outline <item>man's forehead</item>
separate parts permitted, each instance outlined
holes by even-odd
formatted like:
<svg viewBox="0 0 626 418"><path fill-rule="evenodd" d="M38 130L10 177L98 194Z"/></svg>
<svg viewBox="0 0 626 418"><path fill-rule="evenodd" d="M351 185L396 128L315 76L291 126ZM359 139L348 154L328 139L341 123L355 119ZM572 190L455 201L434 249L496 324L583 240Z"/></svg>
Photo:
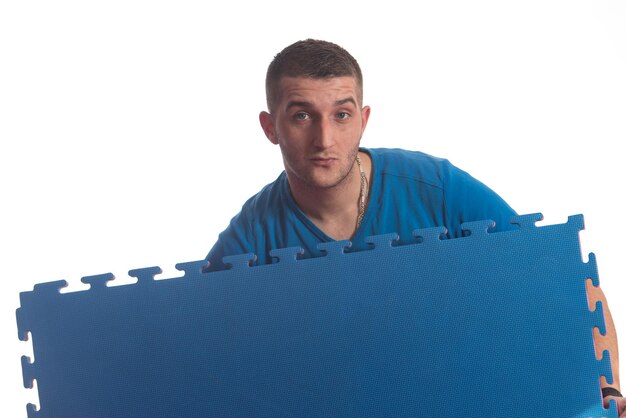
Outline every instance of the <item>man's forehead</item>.
<svg viewBox="0 0 626 418"><path fill-rule="evenodd" d="M278 86L280 97L286 99L318 95L341 96L341 101L351 97L356 101L358 97L357 83L354 77L348 76L319 78L307 77L293 77L285 76L280 79Z"/></svg>
<svg viewBox="0 0 626 418"><path fill-rule="evenodd" d="M282 75L279 79L279 81L297 81L301 80L306 81L321 81L344 80L351 80L356 83L356 78L353 76L348 74L346 75L341 75L337 76L333 75L329 76L324 76L320 77L318 76L300 75L296 76L286 75Z"/></svg>

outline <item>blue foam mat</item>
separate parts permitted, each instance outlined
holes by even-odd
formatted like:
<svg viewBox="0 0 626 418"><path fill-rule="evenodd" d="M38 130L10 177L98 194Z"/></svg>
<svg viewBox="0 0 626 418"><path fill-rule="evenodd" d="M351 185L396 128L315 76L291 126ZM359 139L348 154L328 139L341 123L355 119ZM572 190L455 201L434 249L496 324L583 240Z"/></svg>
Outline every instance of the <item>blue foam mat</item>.
<svg viewBox="0 0 626 418"><path fill-rule="evenodd" d="M469 237L441 240L442 228L417 230L415 244L394 246L394 235L371 236L372 250L350 253L348 241L321 244L327 253L324 257L298 260L299 248L273 250L278 263L249 268L253 254L227 257L232 269L202 274L206 261L178 264L185 277L154 281L159 267L131 270L137 284L108 287L112 274L82 278L92 286L86 291L59 293L65 281L37 284L33 291L22 293L17 318L21 340L31 331L35 362L23 358L24 384L28 388L36 378L40 401L39 412L28 406L28 417L72 418L279 417L617 417L615 407L603 409L599 385L600 375L612 380L608 353L596 361L592 328L605 329L601 305L589 311L585 285L587 278L599 285L593 253L587 263L582 262L578 234L583 227L582 215L571 216L565 224L536 227L540 213L513 218L519 229L490 234L491 220L465 224Z"/></svg>

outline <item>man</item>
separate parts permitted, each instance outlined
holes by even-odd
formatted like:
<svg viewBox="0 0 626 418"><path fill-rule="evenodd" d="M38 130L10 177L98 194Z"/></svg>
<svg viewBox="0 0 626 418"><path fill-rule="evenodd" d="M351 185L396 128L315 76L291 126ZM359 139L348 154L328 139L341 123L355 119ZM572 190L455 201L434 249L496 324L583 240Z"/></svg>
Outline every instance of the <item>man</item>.
<svg viewBox="0 0 626 418"><path fill-rule="evenodd" d="M400 243L412 241L412 230L445 225L448 237L462 236L462 222L491 219L496 223L495 230L510 227L508 220L516 213L496 193L447 161L421 153L401 150L360 148L359 144L370 115L370 106L363 106L362 75L358 63L346 50L332 43L310 39L290 45L277 55L269 66L266 81L268 112L260 112L260 124L269 141L281 148L285 170L278 178L245 203L240 213L234 217L208 255L211 270L223 269L222 256L250 253L257 254L259 264L271 263L270 249L296 247L304 248L303 258L321 255L316 244L336 240L351 240L353 250L366 248L365 238L372 235L399 233ZM621 413L626 414L626 403L619 393L617 345L613 324L601 290L591 287L589 296L604 301L607 336L595 338L599 353L608 348L613 361L614 381L610 387L605 381L606 400L617 399Z"/></svg>

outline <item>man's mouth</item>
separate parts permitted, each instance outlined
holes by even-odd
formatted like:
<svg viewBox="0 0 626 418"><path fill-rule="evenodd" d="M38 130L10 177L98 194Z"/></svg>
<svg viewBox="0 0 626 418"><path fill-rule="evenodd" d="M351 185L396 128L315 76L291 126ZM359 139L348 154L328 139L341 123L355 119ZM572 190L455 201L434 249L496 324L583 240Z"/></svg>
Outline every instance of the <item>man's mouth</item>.
<svg viewBox="0 0 626 418"><path fill-rule="evenodd" d="M319 157L315 157L311 158L311 162L316 165L321 166L327 166L333 163L336 159L337 158L321 156Z"/></svg>

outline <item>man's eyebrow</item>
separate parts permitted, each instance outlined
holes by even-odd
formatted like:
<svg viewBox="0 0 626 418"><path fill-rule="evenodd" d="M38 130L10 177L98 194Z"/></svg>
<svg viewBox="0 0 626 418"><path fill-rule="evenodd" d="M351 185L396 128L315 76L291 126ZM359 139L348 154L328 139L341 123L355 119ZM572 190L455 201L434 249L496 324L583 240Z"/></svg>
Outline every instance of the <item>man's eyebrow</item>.
<svg viewBox="0 0 626 418"><path fill-rule="evenodd" d="M292 107L309 107L311 106L310 102L302 101L289 101L286 106L286 109L290 109Z"/></svg>
<svg viewBox="0 0 626 418"><path fill-rule="evenodd" d="M356 100L352 97L348 97L343 99L342 99L335 102L336 105L343 105L347 103L351 103L355 106L357 106Z"/></svg>

